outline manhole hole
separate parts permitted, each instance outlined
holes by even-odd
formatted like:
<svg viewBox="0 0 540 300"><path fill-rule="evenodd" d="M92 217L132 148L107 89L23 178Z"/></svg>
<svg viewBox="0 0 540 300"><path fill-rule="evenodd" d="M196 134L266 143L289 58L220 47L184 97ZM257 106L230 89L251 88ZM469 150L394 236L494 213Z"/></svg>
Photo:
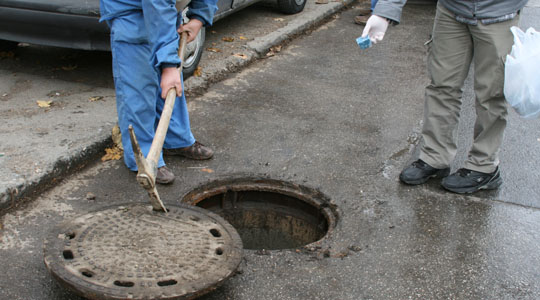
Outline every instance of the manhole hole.
<svg viewBox="0 0 540 300"><path fill-rule="evenodd" d="M183 197L182 202L198 206L218 214L230 223L240 234L245 249L265 249L269 250L297 248L320 240L335 227L337 215L330 205L329 199L322 193L313 189L283 181L267 179L247 179L243 178L216 181L198 188Z"/></svg>
<svg viewBox="0 0 540 300"><path fill-rule="evenodd" d="M242 243L235 229L219 216L199 208L183 204L167 205L169 213L154 212L151 206L146 204L129 204L120 207L116 206L78 217L72 221L60 225L48 235L44 245L44 258L46 266L59 282L81 296L91 299L192 299L211 290L234 273L241 260L242 254Z"/></svg>

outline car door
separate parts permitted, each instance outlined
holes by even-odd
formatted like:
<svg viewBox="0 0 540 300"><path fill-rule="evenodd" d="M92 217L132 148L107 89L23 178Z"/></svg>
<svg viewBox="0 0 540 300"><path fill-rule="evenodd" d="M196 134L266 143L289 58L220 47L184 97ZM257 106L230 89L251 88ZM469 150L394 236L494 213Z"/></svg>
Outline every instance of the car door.
<svg viewBox="0 0 540 300"><path fill-rule="evenodd" d="M241 8L242 7L247 6L247 5L258 1L254 0L234 0L232 6L233 9Z"/></svg>
<svg viewBox="0 0 540 300"><path fill-rule="evenodd" d="M218 11L217 9L216 15L222 14L232 9L233 0L218 0L217 6L218 4Z"/></svg>

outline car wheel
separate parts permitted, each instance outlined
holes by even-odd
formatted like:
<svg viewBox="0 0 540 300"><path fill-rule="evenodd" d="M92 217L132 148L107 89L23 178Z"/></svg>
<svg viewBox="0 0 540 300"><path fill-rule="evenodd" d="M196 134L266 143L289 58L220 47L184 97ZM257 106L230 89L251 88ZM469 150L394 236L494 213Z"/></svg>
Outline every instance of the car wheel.
<svg viewBox="0 0 540 300"><path fill-rule="evenodd" d="M277 0L279 10L284 13L287 14L293 14L301 12L304 8L307 0Z"/></svg>
<svg viewBox="0 0 540 300"><path fill-rule="evenodd" d="M205 27L202 27L197 36L193 41L186 45L185 56L184 60L182 64L182 69L183 78L186 79L193 75L198 66L204 50L205 34ZM189 20L186 15L188 8L184 9L182 14L183 18L183 23L186 24Z"/></svg>
<svg viewBox="0 0 540 300"><path fill-rule="evenodd" d="M197 68L203 53L204 47L203 49L205 38L205 28L203 27L199 32L195 40L186 45L185 56L183 63L183 74L184 78L188 78L193 75L193 74Z"/></svg>
<svg viewBox="0 0 540 300"><path fill-rule="evenodd" d="M5 40L0 40L0 51L9 51L13 50L17 47L18 43L18 42L9 41Z"/></svg>

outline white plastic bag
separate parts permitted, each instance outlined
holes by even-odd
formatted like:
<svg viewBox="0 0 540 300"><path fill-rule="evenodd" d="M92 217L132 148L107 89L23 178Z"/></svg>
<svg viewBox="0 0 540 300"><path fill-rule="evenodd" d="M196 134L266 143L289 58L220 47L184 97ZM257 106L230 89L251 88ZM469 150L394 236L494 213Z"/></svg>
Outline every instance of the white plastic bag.
<svg viewBox="0 0 540 300"><path fill-rule="evenodd" d="M514 43L510 54L506 56L504 87L504 94L506 99L519 115L525 118L534 118L540 116L540 33L531 28L525 32L514 26L510 28L514 36Z"/></svg>

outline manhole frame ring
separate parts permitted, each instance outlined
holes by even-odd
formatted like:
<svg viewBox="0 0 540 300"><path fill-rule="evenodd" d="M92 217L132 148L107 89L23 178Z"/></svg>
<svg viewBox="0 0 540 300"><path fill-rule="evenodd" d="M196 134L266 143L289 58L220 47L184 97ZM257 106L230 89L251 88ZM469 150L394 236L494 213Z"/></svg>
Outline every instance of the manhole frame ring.
<svg viewBox="0 0 540 300"><path fill-rule="evenodd" d="M179 198L180 203L196 206L200 202L210 197L230 191L259 191L279 193L295 198L320 210L321 214L325 217L328 225L328 229L322 238L311 243L302 246L297 248L312 248L320 245L330 239L340 219L340 213L338 207L332 203L329 197L317 189L304 185L282 180L263 177L251 176L233 176L226 178L219 178L199 185ZM293 250L294 249L268 250L273 251Z"/></svg>

